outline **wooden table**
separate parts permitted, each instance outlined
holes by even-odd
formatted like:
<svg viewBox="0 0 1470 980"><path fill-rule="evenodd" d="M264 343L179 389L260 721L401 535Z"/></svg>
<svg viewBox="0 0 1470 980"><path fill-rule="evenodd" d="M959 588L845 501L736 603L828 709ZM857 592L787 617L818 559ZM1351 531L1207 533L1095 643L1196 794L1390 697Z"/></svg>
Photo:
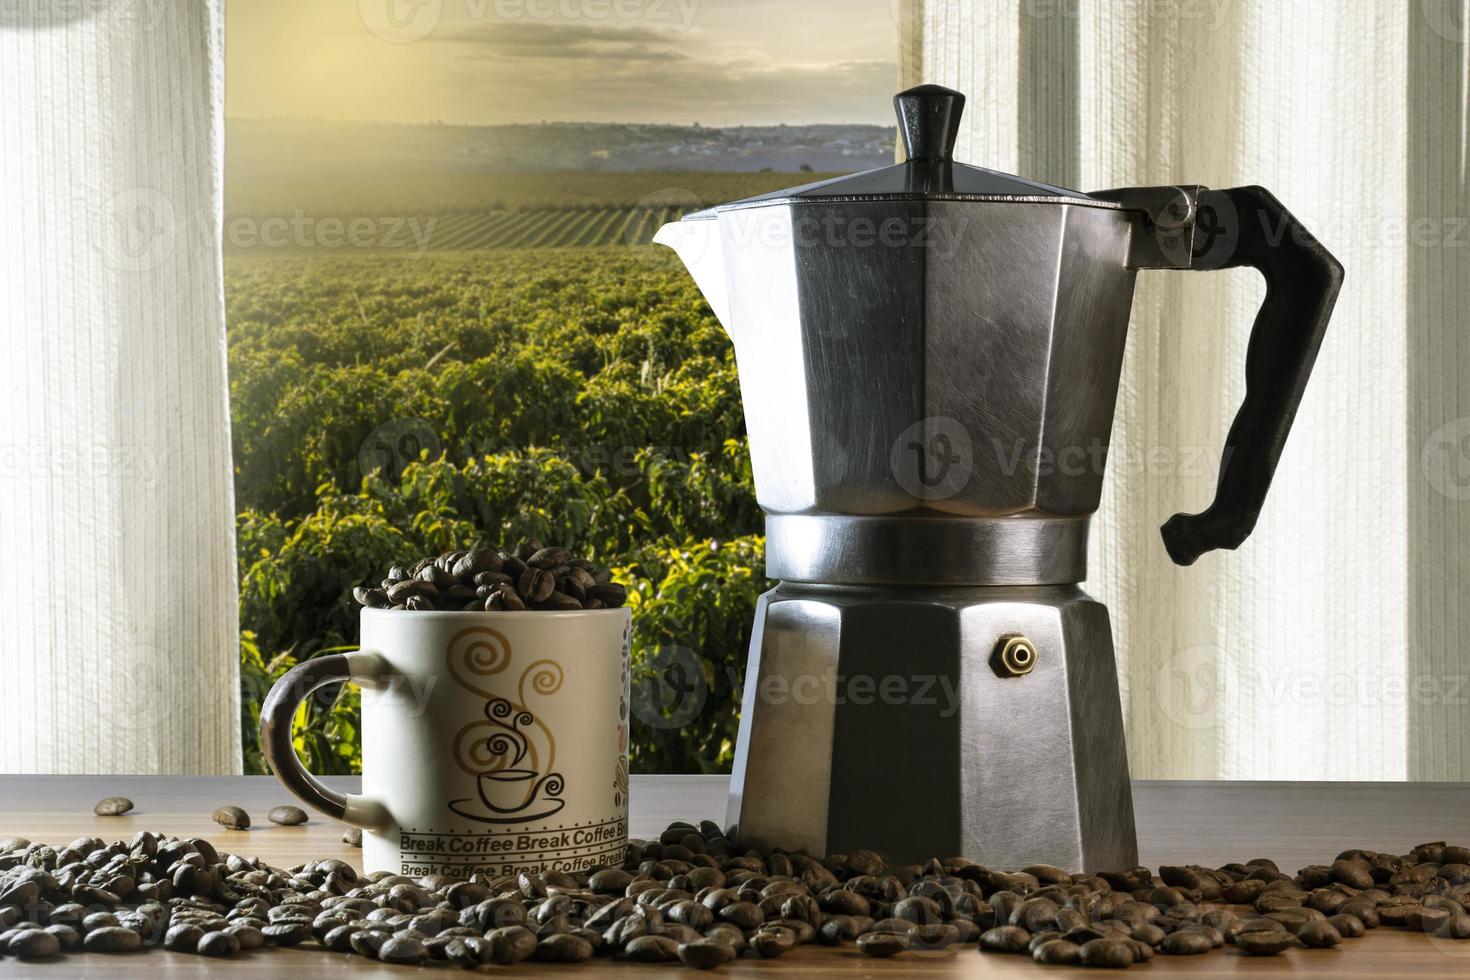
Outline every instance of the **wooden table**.
<svg viewBox="0 0 1470 980"><path fill-rule="evenodd" d="M1428 840L1470 841L1470 785L1385 783L1234 783L1138 782L1134 791L1142 860L1147 865L1194 863L1210 865L1270 856L1289 872L1309 863L1326 863L1349 846L1401 851ZM340 842L341 826L319 817L300 827L278 827L264 820L270 807L292 801L271 777L0 776L0 834L62 844L82 835L124 839L139 829L210 838L222 850L258 855L282 867L313 857L336 856L360 866L360 852ZM1160 957L1131 971L1160 977L1242 975L1277 977L1314 973L1339 977L1470 977L1470 942L1453 943L1381 928L1331 951L1291 951L1277 958L1245 958L1229 950L1186 959ZM253 952L226 961L158 951L118 956L73 955L49 964L0 959L0 980L13 977L118 976L145 970L152 976L356 977L408 975L410 968L387 966L359 957L304 947ZM777 961L740 959L716 973L747 978L788 975L1037 977L1067 972L1065 968L1037 966L1027 958L977 954L973 946L945 953L880 960L863 957L849 944L840 948L804 947ZM634 776L631 823L633 836L654 836L671 820L723 819L726 778ZM645 973L693 974L681 966L646 966L600 959L576 967L539 964L481 968L486 974L634 978ZM212 808L229 802L245 807L257 824L248 831L227 831L210 822ZM131 797L137 808L124 817L98 818L91 813L95 801L110 794ZM357 779L326 780L341 790L356 791ZM434 963L443 976L459 975L455 968Z"/></svg>

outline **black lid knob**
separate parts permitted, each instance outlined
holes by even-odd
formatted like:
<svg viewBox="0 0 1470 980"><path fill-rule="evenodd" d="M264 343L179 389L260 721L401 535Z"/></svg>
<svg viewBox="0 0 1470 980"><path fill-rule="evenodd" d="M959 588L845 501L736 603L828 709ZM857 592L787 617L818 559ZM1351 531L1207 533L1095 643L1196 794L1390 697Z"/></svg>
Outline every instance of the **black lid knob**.
<svg viewBox="0 0 1470 980"><path fill-rule="evenodd" d="M894 103L899 122L899 128L909 160L951 160L966 97L957 91L936 85L922 85L902 92L894 97Z"/></svg>

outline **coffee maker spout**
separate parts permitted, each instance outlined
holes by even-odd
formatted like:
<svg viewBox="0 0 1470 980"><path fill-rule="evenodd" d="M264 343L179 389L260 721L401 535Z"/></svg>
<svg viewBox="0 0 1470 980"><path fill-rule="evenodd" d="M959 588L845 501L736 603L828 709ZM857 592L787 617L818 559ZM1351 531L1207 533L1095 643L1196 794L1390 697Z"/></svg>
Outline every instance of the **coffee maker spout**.
<svg viewBox="0 0 1470 980"><path fill-rule="evenodd" d="M707 302L727 333L731 333L731 319L729 313L729 298L722 252L719 223L717 219L686 219L664 224L653 237L654 242L671 248L678 254L703 294Z"/></svg>

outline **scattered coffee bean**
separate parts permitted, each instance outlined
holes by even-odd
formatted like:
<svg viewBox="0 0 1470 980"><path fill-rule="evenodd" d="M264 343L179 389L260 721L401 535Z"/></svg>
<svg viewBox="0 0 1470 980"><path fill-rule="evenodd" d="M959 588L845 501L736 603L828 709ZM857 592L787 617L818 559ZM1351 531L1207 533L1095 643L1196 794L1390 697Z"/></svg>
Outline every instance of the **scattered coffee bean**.
<svg viewBox="0 0 1470 980"><path fill-rule="evenodd" d="M1278 954L1298 944L1296 938L1284 930L1279 929L1240 933L1235 940L1235 946L1243 953L1250 955L1273 955Z"/></svg>
<svg viewBox="0 0 1470 980"><path fill-rule="evenodd" d="M705 939L698 939L693 941L679 944L677 951L678 959L686 965L701 970L711 969L729 962L735 957L735 952L730 945L717 940Z"/></svg>
<svg viewBox="0 0 1470 980"><path fill-rule="evenodd" d="M538 945L537 936L522 925L510 925L491 930L484 935L492 942L491 962L501 965L509 965L529 959L536 951Z"/></svg>
<svg viewBox="0 0 1470 980"><path fill-rule="evenodd" d="M19 929L11 935L5 950L10 955L22 959L36 959L57 955L61 950L61 944L56 936L40 928Z"/></svg>
<svg viewBox="0 0 1470 980"><path fill-rule="evenodd" d="M1297 937L1307 948L1330 948L1339 945L1343 938L1336 928L1326 921L1310 921L1301 926L1297 933Z"/></svg>
<svg viewBox="0 0 1470 980"><path fill-rule="evenodd" d="M196 925L184 922L169 927L164 939L164 947L169 950L179 952L191 952L196 950L205 934L203 929Z"/></svg>
<svg viewBox="0 0 1470 980"><path fill-rule="evenodd" d="M772 925L760 927L749 940L750 945L761 958L775 958L790 952L797 944L797 937L794 931L785 927Z"/></svg>
<svg viewBox="0 0 1470 980"><path fill-rule="evenodd" d="M583 962L593 956L594 948L591 942L582 937L568 933L556 933L540 939L534 954L534 959L544 962L571 963Z"/></svg>
<svg viewBox="0 0 1470 980"><path fill-rule="evenodd" d="M1201 932L1189 930L1179 930L1165 937L1158 947L1161 952L1171 955L1196 955L1206 953L1216 947L1208 936Z"/></svg>
<svg viewBox="0 0 1470 980"><path fill-rule="evenodd" d="M894 956L902 952L908 948L908 940L906 935L901 933L869 932L857 937L857 948L865 955L880 958L886 958Z"/></svg>
<svg viewBox="0 0 1470 980"><path fill-rule="evenodd" d="M265 945L265 938L260 929L252 925L241 922L237 922L223 930L234 936L242 950L258 949Z"/></svg>
<svg viewBox="0 0 1470 980"><path fill-rule="evenodd" d="M134 808L133 801L125 797L114 796L102 799L94 807L94 813L99 816L116 816L126 814Z"/></svg>
<svg viewBox="0 0 1470 980"><path fill-rule="evenodd" d="M0 954L45 958L72 950L123 951L155 945L216 956L315 939L324 949L409 965L443 959L468 968L525 961L576 962L599 955L713 968L743 953L771 959L809 942L832 946L854 940L868 957L940 950L973 940L986 953L1028 954L1038 963L1119 968L1150 961L1156 954L1200 955L1229 943L1246 956L1331 947L1378 924L1432 932L1448 940L1470 940L1470 865L1444 856L1470 857L1449 844L1424 844L1405 855L1356 850L1289 876L1262 859L1215 868L1175 865L1157 877L1144 867L1084 876L1041 865L1006 873L953 857L890 867L877 853L857 851L820 860L802 855L745 851L716 824L675 823L654 842L633 841L622 864L571 873L551 870L503 878L360 874L347 863L330 857L283 869L219 851L206 840L162 837L145 831L111 844L88 836L55 848L17 838L0 841ZM1366 867L1375 885L1361 890L1341 880ZM433 568L466 566L466 553L446 556Z"/></svg>
<svg viewBox="0 0 1470 980"><path fill-rule="evenodd" d="M979 938L979 947L982 952L1014 953L1019 954L1029 952L1030 934L1026 929L1017 926L1007 925L992 928L982 933Z"/></svg>
<svg viewBox="0 0 1470 980"><path fill-rule="evenodd" d="M344 832L342 836L342 842L354 847L362 847L362 829L355 827L349 827Z"/></svg>
<svg viewBox="0 0 1470 980"><path fill-rule="evenodd" d="M91 952L113 953L118 952L129 952L137 950L142 947L142 938L140 934L130 929L114 926L108 926L89 930L85 935L83 942L84 949Z"/></svg>
<svg viewBox="0 0 1470 980"><path fill-rule="evenodd" d="M293 805L283 805L272 808L268 813L268 820L274 823L285 826L292 826L307 823L308 817L304 810Z"/></svg>
<svg viewBox="0 0 1470 980"><path fill-rule="evenodd" d="M1081 962L1081 949L1077 944L1061 939L1053 939L1041 943L1032 950L1032 957L1037 963L1049 965L1073 965Z"/></svg>
<svg viewBox="0 0 1470 980"><path fill-rule="evenodd" d="M417 938L409 935L397 934L386 939L378 949L378 958L384 962L398 964L418 965L427 962L429 955L423 943Z"/></svg>
<svg viewBox="0 0 1470 980"><path fill-rule="evenodd" d="M1127 940L1108 938L1090 940L1080 947L1080 960L1085 966L1109 968L1123 968L1131 965L1135 959L1133 951Z"/></svg>
<svg viewBox="0 0 1470 980"><path fill-rule="evenodd" d="M667 962L678 958L678 944L668 937L656 935L645 935L632 940L624 947L624 953L627 958L636 962Z"/></svg>
<svg viewBox="0 0 1470 980"><path fill-rule="evenodd" d="M248 829L250 825L250 816L243 808L232 805L226 805L213 810L212 819L221 826L231 829Z"/></svg>

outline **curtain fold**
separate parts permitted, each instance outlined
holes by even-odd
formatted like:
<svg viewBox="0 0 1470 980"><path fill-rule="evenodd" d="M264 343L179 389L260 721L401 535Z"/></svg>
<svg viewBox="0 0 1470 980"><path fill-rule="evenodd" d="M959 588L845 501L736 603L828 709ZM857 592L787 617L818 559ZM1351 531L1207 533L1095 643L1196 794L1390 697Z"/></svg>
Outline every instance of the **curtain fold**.
<svg viewBox="0 0 1470 980"><path fill-rule="evenodd" d="M0 637L0 772L234 773L240 770L237 600L220 244L223 82L222 0L157 3L105 2L0 4L0 317L6 349L0 368L0 579L5 611Z"/></svg>
<svg viewBox="0 0 1470 980"><path fill-rule="evenodd" d="M1244 392L1245 344L1265 287L1253 271L1139 274L1102 507L1094 523L1089 590L1110 606L1135 778L1360 779L1470 779L1470 612L1465 612L1470 538L1470 232L1465 231L1467 0L1345 4L1330 0L1203 0L1199 3L1006 0L901 0L900 82L948 84L970 96L957 159L1085 190L1171 183L1267 186L1344 263L1347 279L1261 520L1244 546L1176 569L1162 550L1157 527L1174 512L1199 512L1212 497L1221 446Z"/></svg>

